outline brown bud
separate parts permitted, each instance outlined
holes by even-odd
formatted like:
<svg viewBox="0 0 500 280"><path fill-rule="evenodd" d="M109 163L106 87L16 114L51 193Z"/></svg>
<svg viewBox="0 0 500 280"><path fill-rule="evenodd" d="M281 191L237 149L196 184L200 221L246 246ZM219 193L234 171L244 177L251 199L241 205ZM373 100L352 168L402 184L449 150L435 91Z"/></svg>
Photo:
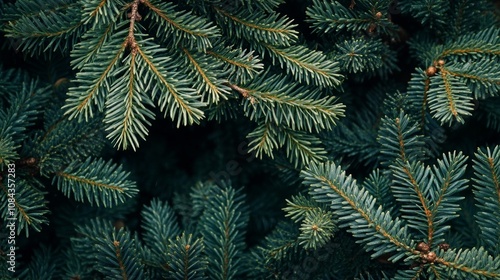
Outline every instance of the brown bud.
<svg viewBox="0 0 500 280"><path fill-rule="evenodd" d="M55 82L53 86L55 87L53 88L57 88L56 89L60 87L60 86L69 82L69 79L65 77L61 77L63 78L60 78Z"/></svg>
<svg viewBox="0 0 500 280"><path fill-rule="evenodd" d="M416 251L417 250L421 252L425 253L429 252L430 248L428 244L424 242L419 242L416 247Z"/></svg>
<svg viewBox="0 0 500 280"><path fill-rule="evenodd" d="M32 157L26 159L26 164L29 165L34 165L36 163L36 159Z"/></svg>
<svg viewBox="0 0 500 280"><path fill-rule="evenodd" d="M382 13L381 12L377 12L375 15L376 18L379 19L382 17Z"/></svg>
<svg viewBox="0 0 500 280"><path fill-rule="evenodd" d="M349 6L349 10L350 8L352 10L355 6L356 5L355 0L351 0L351 2Z"/></svg>
<svg viewBox="0 0 500 280"><path fill-rule="evenodd" d="M120 229L126 226L125 225L125 224L123 220L119 219L120 220L116 220L114 223L114 225L115 229L119 230Z"/></svg>
<svg viewBox="0 0 500 280"><path fill-rule="evenodd" d="M429 67L428 67L426 71L426 75L430 77L430 76L434 76L435 75L437 71L436 67L432 66L431 66Z"/></svg>
<svg viewBox="0 0 500 280"><path fill-rule="evenodd" d="M426 261L427 262L433 263L436 259L437 257L436 253L431 251L432 252L429 252L425 254L423 254L422 259Z"/></svg>
<svg viewBox="0 0 500 280"><path fill-rule="evenodd" d="M373 23L372 22L369 26L367 31L370 33L372 33L376 30L377 26L377 25Z"/></svg>
<svg viewBox="0 0 500 280"><path fill-rule="evenodd" d="M442 243L437 246L444 251L447 251L450 247L450 245L446 243Z"/></svg>
<svg viewBox="0 0 500 280"><path fill-rule="evenodd" d="M134 14L135 13L129 12L127 14L128 19L129 18L135 17L134 18L134 20L139 22L140 21L142 20L142 17L138 12Z"/></svg>
<svg viewBox="0 0 500 280"><path fill-rule="evenodd" d="M438 60L437 64L440 66L442 66L446 63L445 62L443 59L439 59L441 60Z"/></svg>

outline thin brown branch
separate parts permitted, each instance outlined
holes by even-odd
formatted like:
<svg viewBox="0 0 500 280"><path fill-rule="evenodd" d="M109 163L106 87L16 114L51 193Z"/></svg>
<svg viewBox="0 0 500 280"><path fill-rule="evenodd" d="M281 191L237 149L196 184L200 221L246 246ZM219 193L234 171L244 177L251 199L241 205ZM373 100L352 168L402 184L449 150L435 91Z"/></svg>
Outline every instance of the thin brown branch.
<svg viewBox="0 0 500 280"><path fill-rule="evenodd" d="M247 89L244 89L236 85L230 83L226 83L227 86L241 94L245 99L249 97L250 97L249 92Z"/></svg>
<svg viewBox="0 0 500 280"><path fill-rule="evenodd" d="M242 95L242 97L249 100L251 104L255 104L256 102L255 98L252 96L250 94L249 90L245 89L233 84L229 83L225 83L225 85L229 86L232 89L236 91Z"/></svg>
<svg viewBox="0 0 500 280"><path fill-rule="evenodd" d="M118 262L122 277L122 279L127 280L128 278L125 266L123 261L121 252L120 243L120 242L116 240L112 242L115 248L115 252L116 256Z"/></svg>
<svg viewBox="0 0 500 280"><path fill-rule="evenodd" d="M134 0L134 1L131 5L131 12L127 15L130 19L129 32L128 31L127 42L126 40L127 47L130 47L132 52L135 53L137 52L137 43L135 39L134 32L135 21L140 21L142 18L138 11L138 7L141 0Z"/></svg>

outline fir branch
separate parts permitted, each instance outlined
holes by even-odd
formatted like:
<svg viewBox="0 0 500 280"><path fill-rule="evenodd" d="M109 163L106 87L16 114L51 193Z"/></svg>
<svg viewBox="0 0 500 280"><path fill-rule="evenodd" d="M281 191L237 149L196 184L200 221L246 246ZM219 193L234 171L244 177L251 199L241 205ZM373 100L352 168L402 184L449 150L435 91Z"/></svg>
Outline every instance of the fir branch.
<svg viewBox="0 0 500 280"><path fill-rule="evenodd" d="M17 2L6 7L4 16L8 17L12 17L11 22L15 23L15 22L22 17L18 16L22 15L35 18L40 16L41 13L47 12L52 13L65 12L65 11L81 7L81 3L77 2L70 2L67 0L48 0L41 2L36 1L24 2Z"/></svg>
<svg viewBox="0 0 500 280"><path fill-rule="evenodd" d="M234 84L243 84L254 78L258 74L263 70L263 65L260 59L252 51L248 51L241 49L234 49L229 47L225 47L221 44L217 44L213 49L207 51L206 53L218 59L224 63L224 72L229 72L230 74L228 79Z"/></svg>
<svg viewBox="0 0 500 280"><path fill-rule="evenodd" d="M485 245L487 250L495 254L500 253L500 146L495 146L494 148L478 149L475 154L474 165L473 165L475 177L473 186L475 197L479 210L476 215L476 219L481 229L480 239L481 238L482 245Z"/></svg>
<svg viewBox="0 0 500 280"><path fill-rule="evenodd" d="M435 58L444 58L448 56L455 55L493 55L497 56L500 55L500 44L499 46L500 38L500 29L494 26L474 33L465 34L456 39L457 40L450 41L442 47L440 54Z"/></svg>
<svg viewBox="0 0 500 280"><path fill-rule="evenodd" d="M117 21L118 16L120 16L131 4L126 5L123 0L114 1L106 0L92 0L82 2L83 8L82 16L83 14L84 16L81 21L85 24L92 22L93 27L104 25L109 25Z"/></svg>
<svg viewBox="0 0 500 280"><path fill-rule="evenodd" d="M87 26L81 21L82 17L80 12L82 3L70 5L67 1L52 1L47 6L34 3L28 5L22 3L14 7L15 15L16 20L9 23L5 29L8 37L22 39L21 43L18 48L24 52L31 54L37 54L45 52L52 48L53 51L58 50L65 52L69 51L76 42L78 37L86 30ZM59 8L53 7L56 5L60 6Z"/></svg>
<svg viewBox="0 0 500 280"><path fill-rule="evenodd" d="M146 127L151 125L150 120L154 118L153 112L145 106L153 107L153 102L148 96L144 94L146 90L141 82L141 68L144 64L137 55L137 51L133 50L128 56L123 59L129 63L117 69L117 73L121 76L110 86L112 90L109 94L106 104L106 115L104 122L107 126L106 130L108 133L107 138L111 139L114 145L125 150L130 146L134 150L139 147L138 136L144 141L148 131ZM137 42L133 41L132 46L137 46Z"/></svg>
<svg viewBox="0 0 500 280"><path fill-rule="evenodd" d="M201 51L203 51L212 46L211 39L219 36L219 30L204 18L197 16L190 12L185 11L181 12L176 11L176 5L171 3L165 3L155 0L141 0L141 4L148 8L151 12L146 15L146 18L150 17L158 25L156 37L161 38L171 46L176 46L179 44L189 47L191 49L195 48Z"/></svg>
<svg viewBox="0 0 500 280"><path fill-rule="evenodd" d="M307 20L313 25L315 32L327 33L331 31L337 32L344 28L350 31L359 31L368 27L370 19L362 18L357 18L353 12L346 8L336 1L328 3L324 1L314 0L312 6L308 7L306 13L309 19Z"/></svg>
<svg viewBox="0 0 500 280"><path fill-rule="evenodd" d="M428 106L428 98L430 86L430 78L423 70L416 68L417 73L412 73L412 77L408 84L407 91L409 101L413 107L420 111L420 121L419 123L421 128L425 127L426 121L426 117Z"/></svg>
<svg viewBox="0 0 500 280"><path fill-rule="evenodd" d="M279 275L283 273L289 264L289 262L295 260L300 253L300 250L298 238L299 234L298 229L292 222L281 221L271 233L266 236L262 245L254 247L250 252L251 256L249 259L250 275L256 277L264 275Z"/></svg>
<svg viewBox="0 0 500 280"><path fill-rule="evenodd" d="M56 172L53 181L57 183L58 189L62 191L65 195L69 197L73 194L76 201L84 201L86 198L92 206L94 203L99 207L101 203L105 207L111 207L117 204L124 202L126 198L136 195L138 191L134 183L127 178L129 174L122 170L121 166L114 164L110 161L106 162L102 159L93 160L89 158L84 162L73 162L63 170Z"/></svg>
<svg viewBox="0 0 500 280"><path fill-rule="evenodd" d="M364 166L378 165L380 158L380 144L377 139L379 117L377 112L372 112L364 111L363 113L352 117L348 116L337 124L337 126L330 131L321 132L320 137L330 157L335 159L346 158L352 158L357 163Z"/></svg>
<svg viewBox="0 0 500 280"><path fill-rule="evenodd" d="M46 90L24 72L0 69L0 173L0 205L4 225L0 235L8 233L6 218L16 218L17 233L42 230L49 221L47 199L59 196L45 193L45 181L36 178L49 176L64 196L75 198L50 210L57 238L49 240L67 249L56 256L44 248L30 253L31 239L15 243L17 251L33 256L32 261L15 267L25 272L8 275L8 246L0 246L0 277L34 278L193 279L281 278L320 279L500 279L500 147L477 149L470 174L466 155L453 151L438 157L440 150L460 147L472 140L445 138L490 127L475 141L489 141L500 128L499 89L500 28L490 0L430 0L400 1L383 0L303 1L265 0L197 0L175 1L145 0L18 0L0 4L0 28L7 41L0 46L7 67L24 66L53 85L53 90ZM231 122L248 141L239 145L237 159L243 157L245 144L256 157L270 156L269 165L259 166L259 161L250 162L240 169L232 160L208 183L195 185L189 193L182 190L186 180L196 180L214 160L209 158L197 162L189 172L178 172L185 162L163 162L164 167L177 166L162 182L167 186L178 186L172 207L156 198L142 210L142 225L134 217L143 199L133 199L139 190L122 166L100 158L106 144L105 132L115 147L137 149L148 134L157 109L176 126L200 124L205 116L219 120L242 117L255 124L249 126ZM237 168L239 175L231 179L250 186L248 193L253 200L251 236L244 236L250 219L242 191L210 183L222 176L231 177ZM274 215L280 194L296 191L298 177L309 190L309 197L300 194L290 199L284 209L288 221L276 221ZM12 200L12 187L7 188L6 163L16 164L16 200ZM258 193L255 184L269 185L268 179L277 186L272 196ZM418 65L405 92L401 91L408 69L415 61ZM38 56L61 56L61 63L46 65ZM474 196L462 203L471 174ZM368 91L372 83L389 78L392 83ZM75 79L68 92L61 82L74 73ZM406 59L403 44L408 38L413 61ZM365 181L360 186L337 162ZM156 186L154 170L148 170L147 183ZM353 109L339 126L339 119L345 115L345 103ZM92 216L109 216L115 223L101 219L85 220ZM124 225L142 233L142 239L126 230ZM424 29L406 28L415 22L424 24ZM349 73L349 83L343 83L341 72ZM342 103L330 93L339 90ZM261 177L278 170L278 177ZM474 127L459 125L470 119ZM278 224L262 241L262 234ZM91 202L75 206L74 200ZM227 146L214 154L223 156ZM307 22L315 35L307 34ZM269 63L269 71L264 71L264 60ZM299 41L299 30L306 31ZM180 213L180 225L174 209Z"/></svg>
<svg viewBox="0 0 500 280"><path fill-rule="evenodd" d="M313 200L306 198L304 195L300 194L296 196L292 196L291 200L286 199L287 207L281 209L286 212L285 217L288 217L295 222L299 222L303 220L306 214L316 209L320 208L320 204Z"/></svg>
<svg viewBox="0 0 500 280"><path fill-rule="evenodd" d="M302 86L294 85L281 77L275 75L271 76L263 75L258 79L254 80L250 86L245 86L234 88L246 98L244 105L244 110L246 114L252 120L257 120L262 119L266 122L272 122L279 126L284 124L293 130L305 130L310 131L330 130L336 124L336 120L344 115L344 105L336 103L336 98L331 96L329 97L317 98L318 92L314 90L310 90Z"/></svg>
<svg viewBox="0 0 500 280"><path fill-rule="evenodd" d="M193 187L188 197L190 205L189 213L184 214L188 220L189 218L190 225L199 222L200 217L203 215L204 211L210 207L210 202L215 194L216 194L219 187L215 182L197 182ZM200 230L201 225L199 225L196 231Z"/></svg>
<svg viewBox="0 0 500 280"><path fill-rule="evenodd" d="M289 47L280 47L270 44L262 43L255 47L263 53L267 53L271 58L274 65L277 61L279 63L280 67L285 69L287 73L292 75L294 79L301 83L312 84L319 87L326 87L339 86L343 78L343 76L339 73L340 69L337 62L329 60L322 52L313 50L301 45L293 45Z"/></svg>
<svg viewBox="0 0 500 280"><path fill-rule="evenodd" d="M168 250L168 255L172 261L170 266L171 270L170 274L172 278L178 280L191 279L195 280L202 279L206 279L204 274L206 269L207 261L203 253L205 248L203 244L203 240L199 238L192 240L194 239L192 235L183 233L181 236L177 236L175 240L170 243Z"/></svg>
<svg viewBox="0 0 500 280"><path fill-rule="evenodd" d="M428 26L433 29L438 29L438 28L447 26L448 23L445 20L450 9L450 2L446 0L437 0L433 1L421 0L414 1L402 1L402 3L398 3L403 12L409 13L423 24Z"/></svg>
<svg viewBox="0 0 500 280"><path fill-rule="evenodd" d="M79 22L73 23L69 20L75 20L71 17L59 17L56 19L51 19L48 14L40 13L40 20L36 21L37 24L42 25L40 29L27 32L23 32L22 29L24 26L18 27L23 24L27 25L32 23L21 19L17 22L19 26L11 26L12 29L7 31L12 34L10 37L28 38L51 37L59 37L69 33L75 32L82 24ZM54 22L61 22L69 24L68 26L63 26L59 28L54 29ZM34 46L34 43L30 42L31 43L25 43L23 51L28 51L30 47ZM52 28L47 28L50 26Z"/></svg>
<svg viewBox="0 0 500 280"><path fill-rule="evenodd" d="M91 269L109 277L116 279L144 279L144 264L140 262L141 255L136 253L140 250L140 243L137 235L132 237L130 233L124 229L116 230L109 222L99 219L93 219L87 224L78 226L77 230L79 237L72 240L78 249L84 246L97 253L89 255L94 264Z"/></svg>
<svg viewBox="0 0 500 280"><path fill-rule="evenodd" d="M488 253L483 247L479 248L452 250L447 250L446 252L438 251L438 257L435 262L444 266L444 267L436 266L440 270L444 270L448 277L454 277L458 276L463 279L466 279L470 277L479 278L487 278L496 279L500 277L500 256L492 257Z"/></svg>
<svg viewBox="0 0 500 280"><path fill-rule="evenodd" d="M207 121L215 120L220 123L224 121L233 120L238 118L238 116L241 116L241 107L236 102L238 98L234 95L230 95L226 101L219 102L219 103L207 109Z"/></svg>
<svg viewBox="0 0 500 280"><path fill-rule="evenodd" d="M382 123L379 132L378 140L382 146L380 152L382 156L382 163L388 165L397 159L401 159L402 164L411 160L426 159L425 148L423 138L416 124L412 122L408 115L405 115L403 111L400 110L399 117L393 119L387 116L382 119Z"/></svg>
<svg viewBox="0 0 500 280"><path fill-rule="evenodd" d="M392 182L387 175L382 173L379 168L373 170L363 183L363 187L371 194L384 209L390 209L394 206L393 195L391 189Z"/></svg>
<svg viewBox="0 0 500 280"><path fill-rule="evenodd" d="M76 279L79 277L81 278L90 277L91 272L86 269L89 264L82 259L76 252L71 243L67 248L64 249L61 255L61 259L66 260L61 266L63 277L70 279Z"/></svg>
<svg viewBox="0 0 500 280"><path fill-rule="evenodd" d="M148 69L146 77L143 77L143 83L152 87L152 93L154 100L159 94L157 101L160 108L164 112L165 116L169 115L173 119L177 118L177 126L198 123L203 117L203 113L199 108L206 105L200 101L195 91L187 86L187 81L175 75L169 75L169 71L165 68L165 59L154 58L152 55L156 53L161 54L164 50L153 44L147 44L144 41L144 46L138 46L137 51L147 65Z"/></svg>
<svg viewBox="0 0 500 280"><path fill-rule="evenodd" d="M459 1L454 1L450 2L451 10L451 19L453 23L451 30L449 30L453 37L458 37L471 30L477 30L486 27L491 27L488 23L489 21L494 20L494 16L495 6L494 1L482 0L477 1L471 0L461 0Z"/></svg>
<svg viewBox="0 0 500 280"><path fill-rule="evenodd" d="M232 9L243 8L247 9L250 11L261 10L268 11L272 11L276 9L279 5L285 2L284 0L234 0L236 1L230 0L224 0L218 5L220 6L228 8L234 8Z"/></svg>
<svg viewBox="0 0 500 280"><path fill-rule="evenodd" d="M464 198L456 195L467 187L467 180L461 179L465 171L465 162L467 158L461 154L450 154L437 162L439 163L432 168L426 167L420 163L405 163L397 162L392 168L395 179L392 190L397 200L402 203L401 211L404 215L402 217L408 220L409 226L416 229L426 241L427 246L433 246L434 243L439 243L444 241L444 234L450 228L444 224L449 220L458 216L457 212L460 210L458 202Z"/></svg>
<svg viewBox="0 0 500 280"><path fill-rule="evenodd" d="M171 243L170 239L173 239L181 233L180 229L177 223L175 214L173 210L169 205L158 200L154 199L151 203L151 206L147 206L142 210L141 215L143 219L141 226L144 232L143 237L146 245L151 249L153 257L152 260L156 266L163 268L167 264L169 260L166 255L169 255ZM180 242L178 236L176 242ZM173 259L171 260L175 261L178 259Z"/></svg>
<svg viewBox="0 0 500 280"><path fill-rule="evenodd" d="M50 212L47 208L47 202L44 196L47 194L35 188L30 182L20 179L15 178L15 182L14 213L7 207L3 207L1 215L4 220L14 217L16 221L16 232L18 236L24 229L26 237L28 237L30 228L40 233L43 224L48 224L50 220L45 216ZM0 182L0 203L7 206L13 197L12 192L7 190L6 185Z"/></svg>
<svg viewBox="0 0 500 280"><path fill-rule="evenodd" d="M337 228L333 220L333 215L331 212L320 209L316 209L306 213L301 225L300 228L301 233L298 239L300 245L304 246L305 249L317 249L323 247L333 236Z"/></svg>
<svg viewBox="0 0 500 280"><path fill-rule="evenodd" d="M434 241L435 245L444 241L444 233L450 228L444 224L452 219L457 217L460 210L459 202L465 197L457 195L468 187L468 180L462 178L466 171L466 165L467 157L460 153L453 152L446 155L441 159L438 159L437 164L432 167L434 178L433 183L430 187L433 194L431 194L432 207L431 208L434 231L432 238L428 240L428 245L432 246Z"/></svg>
<svg viewBox="0 0 500 280"><path fill-rule="evenodd" d="M74 161L92 156L96 156L100 153L105 141L104 136L100 128L101 118L95 118L87 123L70 122L65 115L57 121L47 128L39 137L35 137L35 142L30 145L26 152L38 158L38 164L41 174L48 174L59 171L64 166Z"/></svg>
<svg viewBox="0 0 500 280"><path fill-rule="evenodd" d="M85 120L87 121L94 116L94 110L93 106L97 105L99 111L103 111L104 105L108 90L111 86L120 59L126 49L128 41L123 39L128 30L123 29L113 34L110 38L110 42L102 47L100 52L96 56L94 60L83 67L76 75L77 82L81 85L70 88L67 94L68 98L63 108L70 119L77 117L82 118L82 113Z"/></svg>
<svg viewBox="0 0 500 280"><path fill-rule="evenodd" d="M416 229L421 234L417 235L422 238L425 237L428 242L432 242L435 229L431 209L428 184L429 186L431 182L429 173L431 168L425 167L422 163L404 162L397 160L395 165L392 168L395 179L394 185L392 189L397 200L402 203L402 207L401 211L405 214L402 217L408 220L409 227Z"/></svg>
<svg viewBox="0 0 500 280"><path fill-rule="evenodd" d="M261 159L264 153L273 159L273 151L281 146L278 144L277 137L277 129L275 125L271 123L261 123L251 132L247 136L248 139L252 139L248 145L250 148L248 152L255 152L255 156Z"/></svg>
<svg viewBox="0 0 500 280"><path fill-rule="evenodd" d="M500 78L497 77L500 75L500 68L498 60L483 56L482 58L476 61L468 61L465 63L446 63L446 73L455 77L461 78L471 90L476 98L480 98L483 99L492 96L497 96L500 89Z"/></svg>
<svg viewBox="0 0 500 280"><path fill-rule="evenodd" d="M450 126L455 120L461 123L465 122L464 117L472 115L472 111L474 108L472 101L472 93L468 87L457 78L451 75L450 74L445 67L441 67L439 75L430 77L431 81L430 88L428 94L429 106L431 114L442 123L448 123Z"/></svg>
<svg viewBox="0 0 500 280"><path fill-rule="evenodd" d="M346 40L340 43L336 44L336 50L331 55L333 61L339 61L342 69L347 72L352 73L374 71L382 66L382 57L384 49L383 43L379 40L359 38L353 38L350 40Z"/></svg>
<svg viewBox="0 0 500 280"><path fill-rule="evenodd" d="M286 155L294 165L296 168L300 166L306 166L311 163L317 163L326 160L326 152L324 148L320 146L321 142L319 138L306 132L290 130L291 129L280 129L279 132L280 145L284 145L286 149Z"/></svg>
<svg viewBox="0 0 500 280"><path fill-rule="evenodd" d="M263 14L255 13L251 14L242 12L236 14L232 14L226 10L216 7L214 7L217 13L222 18L219 18L219 22L226 21L220 26L224 26L229 34L234 34L238 38L244 38L251 42L256 40L262 42L282 46L288 46L297 40L297 31L292 29L297 26L286 17L279 18L279 15L275 13L268 14L264 13Z"/></svg>
<svg viewBox="0 0 500 280"><path fill-rule="evenodd" d="M424 272L424 268L423 266L419 266L412 269L404 270L398 270L395 275L395 276L390 279L393 280L406 280L410 279L413 280L417 280L421 279L421 276L425 275Z"/></svg>
<svg viewBox="0 0 500 280"><path fill-rule="evenodd" d="M367 251L373 251L372 258L375 258L384 254L391 254L390 260L394 262L402 258L413 255L420 255L420 252L414 249L414 245L406 225L398 218L393 219L388 212L383 212L382 208L374 208L376 201L366 190L360 189L352 178L346 176L344 171L333 163L329 163L312 164L305 170L301 171L301 177L304 178L304 184L310 187L310 195L317 201L321 203L329 203L335 214L339 216L340 227L350 227L349 231L363 242Z"/></svg>
<svg viewBox="0 0 500 280"><path fill-rule="evenodd" d="M61 277L60 272L60 267L62 259L60 257L57 250L56 250L43 244L39 246L41 247L35 249L28 265L22 271L19 275L19 279L51 279Z"/></svg>
<svg viewBox="0 0 500 280"><path fill-rule="evenodd" d="M227 74L220 70L223 68L221 62L212 59L204 54L198 54L190 52L187 48L182 48L182 51L189 63L188 63L192 69L192 73L196 76L196 84L198 91L202 93L202 102L205 102L209 104L216 104L221 100L227 100L227 96L229 93L229 89L225 84L228 82L223 78Z"/></svg>
<svg viewBox="0 0 500 280"><path fill-rule="evenodd" d="M224 187L219 189L215 189L212 200L208 202L209 206L204 212L200 220L202 227L201 233L204 237L203 241L206 248L206 253L208 257L208 274L211 279L235 279L241 272L241 255L244 248L243 235L244 237L244 226L247 222L243 202L244 196L230 187Z"/></svg>
<svg viewBox="0 0 500 280"><path fill-rule="evenodd" d="M116 22L119 18L115 18L115 19L107 24L100 24L86 32L86 33L82 35L82 40L76 44L71 52L72 59L71 64L74 69L82 69L86 65L94 61L98 53L102 51L104 47L110 40L113 34L123 28L124 23Z"/></svg>
<svg viewBox="0 0 500 280"><path fill-rule="evenodd" d="M49 92L46 88L42 88L36 80L29 83L14 80L13 82L20 82L21 84L14 95L6 95L10 104L9 108L3 108L0 112L0 139L10 139L14 145L18 145L26 139L27 135L25 132L29 126L33 125L41 106L47 97Z"/></svg>
<svg viewBox="0 0 500 280"><path fill-rule="evenodd" d="M11 163L19 158L19 154L15 151L21 146L15 144L10 138L1 138L0 141L0 165L2 168L10 163Z"/></svg>
<svg viewBox="0 0 500 280"><path fill-rule="evenodd" d="M0 105L2 105L2 108L6 107L8 97L14 97L20 90L20 86L24 84L28 84L31 82L31 78L28 73L19 69L6 69L0 64L0 70L2 74L0 77L0 89L4 93L0 99Z"/></svg>

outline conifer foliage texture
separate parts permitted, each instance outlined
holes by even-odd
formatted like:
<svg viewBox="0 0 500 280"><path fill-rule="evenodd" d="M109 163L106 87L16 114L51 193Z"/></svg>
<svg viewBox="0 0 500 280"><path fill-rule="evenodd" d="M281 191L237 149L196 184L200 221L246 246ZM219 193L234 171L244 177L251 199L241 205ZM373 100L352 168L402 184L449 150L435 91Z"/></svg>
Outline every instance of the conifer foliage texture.
<svg viewBox="0 0 500 280"><path fill-rule="evenodd" d="M500 279L500 30L500 2L492 0L106 0L11 0L0 2L0 227L0 279L471 279Z"/></svg>

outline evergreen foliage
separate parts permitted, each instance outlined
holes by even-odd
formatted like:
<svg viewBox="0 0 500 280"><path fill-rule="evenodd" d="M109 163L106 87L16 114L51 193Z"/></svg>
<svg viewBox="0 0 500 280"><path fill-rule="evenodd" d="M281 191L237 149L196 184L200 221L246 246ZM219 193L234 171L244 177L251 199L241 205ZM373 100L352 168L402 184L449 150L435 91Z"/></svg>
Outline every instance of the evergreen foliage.
<svg viewBox="0 0 500 280"><path fill-rule="evenodd" d="M500 279L500 70L500 2L492 0L306 0L115 0L12 0L0 2L0 210L0 279L496 279Z"/></svg>

